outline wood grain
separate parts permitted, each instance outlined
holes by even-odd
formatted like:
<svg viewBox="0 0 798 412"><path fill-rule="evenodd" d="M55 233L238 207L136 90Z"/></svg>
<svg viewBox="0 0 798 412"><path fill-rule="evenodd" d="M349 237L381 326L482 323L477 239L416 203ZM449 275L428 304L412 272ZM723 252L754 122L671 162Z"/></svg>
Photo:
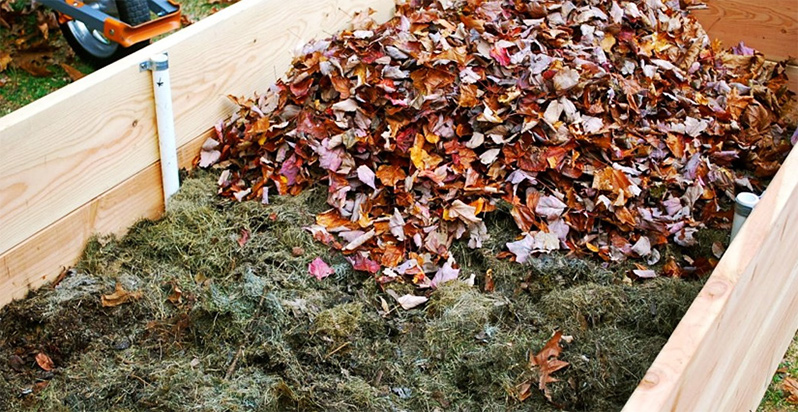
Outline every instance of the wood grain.
<svg viewBox="0 0 798 412"><path fill-rule="evenodd" d="M789 81L789 87L793 92L798 93L798 66L794 65L787 65L786 71Z"/></svg>
<svg viewBox="0 0 798 412"><path fill-rule="evenodd" d="M775 60L782 60L789 57L798 58L798 0L769 0L759 1L737 0L703 0L709 8L702 10L693 10L692 13L712 38L719 38L726 47L735 46L741 41L765 54L769 58Z"/></svg>
<svg viewBox="0 0 798 412"><path fill-rule="evenodd" d="M624 411L738 411L755 410L781 358L798 327L798 255L794 251L794 245L798 243L798 188L798 152L793 151L769 186L766 193L726 252L711 276L625 406Z"/></svg>
<svg viewBox="0 0 798 412"><path fill-rule="evenodd" d="M342 28L354 11L370 7L379 10L376 18L386 20L394 6L390 0L371 1L367 0L315 0L296 2L273 0L246 0L214 15L0 119L0 253L8 250L130 177L153 164L158 158L150 75L138 71L138 63L159 52L169 51L176 130L179 144L186 143L200 134L216 121L230 114L233 108L226 95L251 95L257 90L263 90L289 67L291 50L315 37L324 37Z"/></svg>
<svg viewBox="0 0 798 412"><path fill-rule="evenodd" d="M164 209L161 188L160 162L156 162L95 199L79 208L10 250L0 255L0 308L13 300L25 297L29 290L34 290L51 281L59 274L62 268L67 268L76 263L90 237L97 233L123 235L132 224L141 219L154 219L160 217ZM180 168L189 168L204 142L211 133L207 132L180 147L178 151Z"/></svg>

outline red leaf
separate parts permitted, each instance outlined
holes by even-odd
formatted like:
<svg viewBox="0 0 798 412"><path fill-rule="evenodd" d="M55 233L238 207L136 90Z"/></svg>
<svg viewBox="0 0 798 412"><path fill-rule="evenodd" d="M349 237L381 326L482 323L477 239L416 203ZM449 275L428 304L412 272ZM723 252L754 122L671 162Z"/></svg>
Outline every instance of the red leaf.
<svg viewBox="0 0 798 412"><path fill-rule="evenodd" d="M241 229L239 238L237 240L238 246L242 247L247 243L250 238L250 232L246 229Z"/></svg>

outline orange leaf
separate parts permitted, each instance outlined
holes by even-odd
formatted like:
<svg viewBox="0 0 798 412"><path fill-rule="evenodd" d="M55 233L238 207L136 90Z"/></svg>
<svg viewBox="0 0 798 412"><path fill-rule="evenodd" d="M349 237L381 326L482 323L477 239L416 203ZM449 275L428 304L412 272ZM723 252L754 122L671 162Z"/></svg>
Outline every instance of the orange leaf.
<svg viewBox="0 0 798 412"><path fill-rule="evenodd" d="M678 158L682 158L685 153L685 147L684 138L676 135L668 133L666 140L666 144L671 152Z"/></svg>
<svg viewBox="0 0 798 412"><path fill-rule="evenodd" d="M40 352L35 357L36 362L43 370L48 371L52 371L55 367L54 363L50 357L45 354Z"/></svg>
<svg viewBox="0 0 798 412"><path fill-rule="evenodd" d="M486 273L484 289L485 292L493 292L495 288L495 285L493 275L493 271L492 269L488 269Z"/></svg>
<svg viewBox="0 0 798 412"><path fill-rule="evenodd" d="M5 71L8 66L12 61L13 60L8 52L0 52L0 72L1 72Z"/></svg>
<svg viewBox="0 0 798 412"><path fill-rule="evenodd" d="M69 77L73 82L76 81L86 75L84 73L79 70L65 63L60 63L61 68L66 72Z"/></svg>
<svg viewBox="0 0 798 412"><path fill-rule="evenodd" d="M411 78L415 87L419 90L428 95L430 95L443 88L453 83L455 79L455 75L447 71L431 68L422 68L411 73Z"/></svg>
<svg viewBox="0 0 798 412"><path fill-rule="evenodd" d="M385 185L389 187L394 187L396 183L406 178L406 174L400 166L396 165L381 165L376 172L376 177Z"/></svg>
<svg viewBox="0 0 798 412"><path fill-rule="evenodd" d="M674 277L681 277L683 274L682 268L680 266L673 257L670 257L664 265L662 271L665 276Z"/></svg>
<svg viewBox="0 0 798 412"><path fill-rule="evenodd" d="M476 85L472 84L468 85L464 84L460 86L460 93L458 105L462 107L476 107L479 103L477 96L478 89Z"/></svg>
<svg viewBox="0 0 798 412"><path fill-rule="evenodd" d="M358 225L345 218L341 216L337 210L333 209L328 211L317 215L316 218L316 223L324 227L329 230L337 228L344 227L353 230L358 228Z"/></svg>
<svg viewBox="0 0 798 412"><path fill-rule="evenodd" d="M249 130L249 132L253 134L264 133L268 131L271 125L270 117L265 116L260 118L255 122Z"/></svg>
<svg viewBox="0 0 798 412"><path fill-rule="evenodd" d="M411 160L418 170L425 170L433 168L439 164L443 159L439 156L434 154L430 155L423 147L426 140L424 136L419 134L416 138L415 144L410 150Z"/></svg>
<svg viewBox="0 0 798 412"><path fill-rule="evenodd" d="M380 262L382 266L391 268L397 266L403 260L404 256L404 248L391 244L387 244L386 246Z"/></svg>

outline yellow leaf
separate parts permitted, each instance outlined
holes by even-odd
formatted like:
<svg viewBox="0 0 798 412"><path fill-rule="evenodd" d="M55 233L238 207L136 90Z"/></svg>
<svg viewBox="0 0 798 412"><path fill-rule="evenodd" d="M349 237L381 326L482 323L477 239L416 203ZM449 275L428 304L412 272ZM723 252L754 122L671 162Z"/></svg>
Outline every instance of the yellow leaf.
<svg viewBox="0 0 798 412"><path fill-rule="evenodd" d="M610 33L606 32L605 35L604 39L601 40L600 45L602 49L604 51L609 53L614 45L616 44L616 40L614 36Z"/></svg>
<svg viewBox="0 0 798 412"><path fill-rule="evenodd" d="M411 160L417 169L424 170L424 158L428 155L426 151L422 148L418 146L413 146L410 150Z"/></svg>

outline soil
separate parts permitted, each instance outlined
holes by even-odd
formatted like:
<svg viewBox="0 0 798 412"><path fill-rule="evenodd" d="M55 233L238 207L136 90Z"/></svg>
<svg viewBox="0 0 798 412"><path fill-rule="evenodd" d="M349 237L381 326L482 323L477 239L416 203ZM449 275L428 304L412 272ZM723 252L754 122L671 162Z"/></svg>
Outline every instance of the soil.
<svg viewBox="0 0 798 412"><path fill-rule="evenodd" d="M159 410L163 411L296 410L557 410L619 410L703 284L700 279L659 278L643 282L628 279L629 265L608 266L597 261L558 255L541 256L526 266L494 257L518 234L509 213L494 213L487 221L492 240L479 251L460 244L454 249L465 276L475 275L475 285L459 280L443 285L424 307L404 311L385 290L390 289L401 295L414 289L410 284L389 284L382 291L370 276L354 271L341 255L315 242L302 227L312 222L314 213L324 210L324 187L316 187L296 197L281 197L266 207L255 202L236 203L215 196L215 176L209 172L192 172L162 220L138 222L124 238L95 238L87 247L81 260L55 287L46 287L0 310L0 410ZM538 352L557 329L572 337L560 357L571 365L553 375L560 381L549 385L554 401L549 403L537 388L537 370L528 367L529 354ZM141 297L115 307L102 307L101 296L112 293L118 283L126 291L141 292ZM307 274L308 262L319 256L330 262L336 274L320 281ZM709 254L712 241L725 240L725 233L703 231L702 253ZM39 353L48 356L56 366L48 372L36 363ZM531 382L532 396L521 402L516 387ZM495 282L494 292L484 292L488 268Z"/></svg>

